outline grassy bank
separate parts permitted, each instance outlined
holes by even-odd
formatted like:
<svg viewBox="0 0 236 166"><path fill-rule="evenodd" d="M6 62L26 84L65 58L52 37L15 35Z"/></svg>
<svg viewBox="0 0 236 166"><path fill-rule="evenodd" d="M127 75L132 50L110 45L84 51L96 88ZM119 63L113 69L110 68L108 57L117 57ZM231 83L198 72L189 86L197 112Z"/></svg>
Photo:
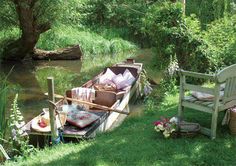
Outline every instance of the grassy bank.
<svg viewBox="0 0 236 166"><path fill-rule="evenodd" d="M93 58L98 57L102 58L101 54L102 55L111 55L115 56L118 54L124 53L128 51L133 51L137 49L137 46L131 42L130 42L119 37L118 33L111 33L111 30L108 29L106 33L104 28L103 33L99 33L88 29L81 28L60 24L61 25L56 25L52 27L52 29L47 32L42 34L36 46L38 48L46 50L53 50L67 47L75 45L80 45L84 56ZM0 59L4 48L11 40L19 38L20 32L18 28L9 28L4 30L0 30Z"/></svg>
<svg viewBox="0 0 236 166"><path fill-rule="evenodd" d="M95 140L86 141L79 144L64 144L50 148L49 147L43 150L40 150L34 154L17 160L17 163L13 162L6 163L6 165L78 165L91 166L100 165L104 166L127 165L235 165L236 149L236 142L235 138L229 135L227 129L219 125L218 133L218 138L215 140L211 140L207 137L200 135L194 138L165 139L161 134L154 131L153 122L163 116L172 116L176 114L177 110L178 95L166 97L162 103L158 106L152 106L146 107L146 109L141 116L132 116L126 119L120 127L110 132L103 134L97 136ZM205 114L200 114L196 112L188 110L186 116L189 121L197 121L204 125L209 125L205 122L209 122L210 116L206 118Z"/></svg>

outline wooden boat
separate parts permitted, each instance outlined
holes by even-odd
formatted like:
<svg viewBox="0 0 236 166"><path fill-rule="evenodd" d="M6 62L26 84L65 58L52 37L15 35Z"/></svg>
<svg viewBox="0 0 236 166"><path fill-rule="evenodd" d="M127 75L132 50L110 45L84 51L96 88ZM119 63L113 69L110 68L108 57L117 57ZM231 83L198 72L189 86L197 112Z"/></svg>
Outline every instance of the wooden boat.
<svg viewBox="0 0 236 166"><path fill-rule="evenodd" d="M129 102L132 97L136 98L139 94L140 90L140 74L142 71L142 63L136 63L131 58L125 62L119 63L108 68L113 71L116 75L120 73L122 74L127 68L135 78L135 80L131 86L125 90L113 91L101 90L97 89L95 94L95 100L92 102L96 105L100 105L111 109L120 110L120 112L106 111L99 109L95 108L91 108L87 111L91 112L99 116L99 119L90 125L86 127L81 129L66 123L63 130L63 137L87 138L94 137L97 132L103 132L109 130L114 123L118 119L122 112L127 113L129 112L128 105ZM100 77L106 72L107 68L91 80L90 80L81 87L91 88L96 86ZM40 132L32 130L31 126L32 120L26 124L26 130L29 135L50 135L50 132ZM71 90L66 91L66 96L70 99L71 97ZM71 104L71 100L67 100L68 104Z"/></svg>

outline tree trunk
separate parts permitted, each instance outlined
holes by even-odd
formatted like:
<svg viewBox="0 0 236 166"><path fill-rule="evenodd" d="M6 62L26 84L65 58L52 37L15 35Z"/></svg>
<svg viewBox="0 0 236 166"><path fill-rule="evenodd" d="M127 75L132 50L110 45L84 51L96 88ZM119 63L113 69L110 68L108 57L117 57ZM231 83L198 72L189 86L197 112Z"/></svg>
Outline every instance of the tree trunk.
<svg viewBox="0 0 236 166"><path fill-rule="evenodd" d="M46 51L38 49L35 49L32 58L35 60L73 60L80 59L82 57L82 53L79 45L75 45L77 46L69 47L67 48L54 51Z"/></svg>
<svg viewBox="0 0 236 166"><path fill-rule="evenodd" d="M35 46L39 38L40 34L50 29L50 25L49 23L42 25L38 25L35 16L34 18L33 10L34 4L32 3L36 1L30 0L25 0L17 1L19 0L14 0L14 2L18 16L19 24L21 31L21 37L17 40L9 44L4 50L4 59L7 60L14 60L19 61L24 59L27 55L32 53Z"/></svg>
<svg viewBox="0 0 236 166"><path fill-rule="evenodd" d="M13 61L19 61L23 60L27 57L28 59L28 57L36 59L46 59L57 60L80 59L82 55L82 53L79 46L71 47L63 50L53 51L47 51L39 50L35 49L35 46L39 39L40 35L50 29L50 23L48 22L39 23L38 19L34 12L34 8L35 4L38 0L13 0L14 5L15 4L17 15L18 15L19 27L21 31L21 37L17 40L12 42L7 45L3 52L3 60L8 61L8 60Z"/></svg>

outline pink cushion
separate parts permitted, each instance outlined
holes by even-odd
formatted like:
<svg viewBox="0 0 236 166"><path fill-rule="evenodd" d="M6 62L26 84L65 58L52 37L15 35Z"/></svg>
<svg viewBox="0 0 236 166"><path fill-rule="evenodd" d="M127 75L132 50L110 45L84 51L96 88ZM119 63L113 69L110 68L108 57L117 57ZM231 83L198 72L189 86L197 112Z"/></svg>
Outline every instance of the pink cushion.
<svg viewBox="0 0 236 166"><path fill-rule="evenodd" d="M121 89L127 86L125 84L124 86L125 80L122 74L118 74L115 78L114 76L112 80L116 85L117 89Z"/></svg>
<svg viewBox="0 0 236 166"><path fill-rule="evenodd" d="M74 110L69 111L67 117L67 122L77 127L82 128L83 128L89 125L95 121L100 117L92 113L85 111L79 111L74 109Z"/></svg>
<svg viewBox="0 0 236 166"><path fill-rule="evenodd" d="M113 86L114 87L113 85L115 84L116 89L120 90L132 85L132 84L135 80L135 78L129 70L127 68L123 74L119 74L117 75L115 74L108 68L105 74L104 74L100 77L99 82L101 84L108 84Z"/></svg>
<svg viewBox="0 0 236 166"><path fill-rule="evenodd" d="M135 80L135 78L132 74L127 68L123 74L124 79L127 80L128 85L131 86L132 84Z"/></svg>
<svg viewBox="0 0 236 166"><path fill-rule="evenodd" d="M99 79L99 83L102 84L106 84L107 80L112 80L116 75L116 74L112 72L108 67L106 71Z"/></svg>
<svg viewBox="0 0 236 166"><path fill-rule="evenodd" d="M131 86L135 79L129 71L125 72L122 76L122 74L120 74L113 78L112 80L116 85L117 89L123 89L129 86Z"/></svg>

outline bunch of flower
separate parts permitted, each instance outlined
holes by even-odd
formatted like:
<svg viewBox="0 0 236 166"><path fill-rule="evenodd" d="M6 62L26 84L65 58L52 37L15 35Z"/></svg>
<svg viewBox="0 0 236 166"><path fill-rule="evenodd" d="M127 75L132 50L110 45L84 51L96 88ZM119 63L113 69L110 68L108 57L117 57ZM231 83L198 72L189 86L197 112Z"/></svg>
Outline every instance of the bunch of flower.
<svg viewBox="0 0 236 166"><path fill-rule="evenodd" d="M165 138L166 138L170 137L171 133L174 133L172 132L177 131L177 126L178 118L174 117L173 117L170 119L162 117L161 116L161 120L154 122L155 127L153 128L158 132L162 132Z"/></svg>

